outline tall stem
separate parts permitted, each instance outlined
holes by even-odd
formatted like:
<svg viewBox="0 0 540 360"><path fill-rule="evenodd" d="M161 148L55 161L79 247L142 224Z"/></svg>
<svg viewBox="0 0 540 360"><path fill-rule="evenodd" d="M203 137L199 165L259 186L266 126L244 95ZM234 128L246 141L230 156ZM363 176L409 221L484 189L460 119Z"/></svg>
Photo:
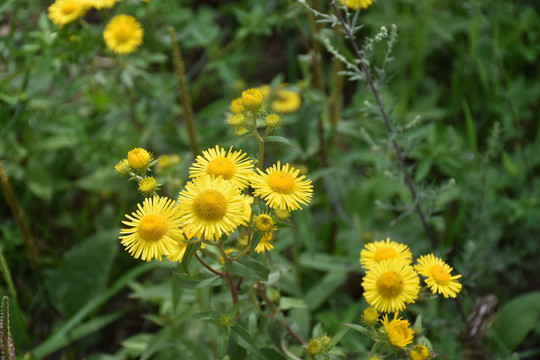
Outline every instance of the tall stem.
<svg viewBox="0 0 540 360"><path fill-rule="evenodd" d="M350 27L345 21L342 16L334 1L332 1L332 6L339 20L342 25L353 48L356 57L360 60L361 68L370 89L375 98L377 105L382 116L387 129L392 138L392 143L396 153L402 174L412 196L412 199L415 205L415 209L419 216L432 246L436 248L437 242L431 230L427 221L427 218L422 209L418 200L418 195L413 182L406 168L403 154L395 138L395 131L391 124L387 113L382 102L379 92L376 87L366 64L363 60L363 56L355 40L354 35Z"/></svg>
<svg viewBox="0 0 540 360"><path fill-rule="evenodd" d="M171 41L173 60L175 71L177 77L179 88L179 98L183 109L188 131L188 135L191 143L191 148L194 158L199 154L199 147L196 133L196 129L191 97L188 90L185 72L185 68L179 44L177 40L175 31L173 27L169 26L168 28Z"/></svg>

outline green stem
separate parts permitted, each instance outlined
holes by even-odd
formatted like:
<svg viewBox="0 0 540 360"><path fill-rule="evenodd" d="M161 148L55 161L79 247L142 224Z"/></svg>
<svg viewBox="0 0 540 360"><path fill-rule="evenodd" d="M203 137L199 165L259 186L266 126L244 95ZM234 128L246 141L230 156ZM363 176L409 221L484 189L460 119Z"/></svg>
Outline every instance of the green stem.
<svg viewBox="0 0 540 360"><path fill-rule="evenodd" d="M5 281L8 287L9 292L12 299L17 299L17 294L13 281L11 273L4 255L3 252L2 246L0 246L0 267Z"/></svg>
<svg viewBox="0 0 540 360"><path fill-rule="evenodd" d="M221 277L225 277L226 275L214 269L209 265L196 253L194 255L197 260L207 269L213 273Z"/></svg>
<svg viewBox="0 0 540 360"><path fill-rule="evenodd" d="M252 121L253 133L259 145L259 149L258 158L257 168L262 169L264 154L264 140L260 135L257 129L257 111L251 111Z"/></svg>

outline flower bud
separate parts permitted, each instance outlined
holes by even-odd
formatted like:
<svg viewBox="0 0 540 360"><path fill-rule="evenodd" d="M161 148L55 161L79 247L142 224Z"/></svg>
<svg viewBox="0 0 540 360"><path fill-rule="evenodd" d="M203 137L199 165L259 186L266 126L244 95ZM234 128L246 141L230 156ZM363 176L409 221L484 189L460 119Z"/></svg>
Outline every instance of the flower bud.
<svg viewBox="0 0 540 360"><path fill-rule="evenodd" d="M127 159L129 164L134 170L139 172L146 171L152 159L150 153L144 149L140 148L136 148L128 152L128 156Z"/></svg>
<svg viewBox="0 0 540 360"><path fill-rule="evenodd" d="M242 103L245 108L251 110L258 110L262 107L263 103L263 97L260 89L256 88L252 88L254 89L249 89L242 92Z"/></svg>
<svg viewBox="0 0 540 360"><path fill-rule="evenodd" d="M131 171L131 167L129 164L127 159L122 159L116 166L115 164L115 169L119 175L124 176L128 175Z"/></svg>

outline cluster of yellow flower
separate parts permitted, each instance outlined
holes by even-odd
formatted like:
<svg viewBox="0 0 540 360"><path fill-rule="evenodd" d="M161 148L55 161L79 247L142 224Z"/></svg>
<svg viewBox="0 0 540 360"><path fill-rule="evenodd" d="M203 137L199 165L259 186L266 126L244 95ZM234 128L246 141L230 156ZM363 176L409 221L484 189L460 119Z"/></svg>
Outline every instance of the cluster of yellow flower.
<svg viewBox="0 0 540 360"><path fill-rule="evenodd" d="M277 229L274 216L283 219L287 217L290 211L301 209L301 205L308 205L312 196L312 183L288 164L283 165L279 162L264 171L258 169L255 173L253 162L243 151L226 150L217 146L203 151L189 169L189 177L193 179L180 192L176 202L165 197L156 196L145 199L143 203L138 205L138 211L126 216L127 220L122 222L129 227L121 230L121 242L134 257L147 261L167 256L172 261L181 261L187 246L186 242L194 237L203 242L218 242L223 235L229 235L241 226L260 231L263 235L255 251L262 252L273 248L270 242L273 232ZM150 154L145 149L133 149L115 168L120 175L136 175L133 171L144 175L153 162ZM268 209L252 217L251 205L255 200L255 196L264 200ZM253 197L243 193L249 187L253 188ZM144 193L141 187L146 177L140 177L139 189ZM243 245L249 245L250 238Z"/></svg>
<svg viewBox="0 0 540 360"><path fill-rule="evenodd" d="M420 292L420 276L425 277L426 289L429 288L433 294L442 294L445 298L450 297L455 298L463 286L457 280L462 275L450 275L453 269L441 259L431 254L418 257L416 265L412 265L412 253L406 245L392 241L388 238L384 240L368 243L360 254L360 262L366 273L362 283L365 299L371 307L365 310L362 317L364 324L374 326L379 320L378 311L385 313L394 312L394 317L390 322L386 313L381 321L389 342L393 345L404 349L412 342L414 331L409 328L409 322L398 317L398 313L406 309L406 304L415 302ZM425 346L417 344L409 350L409 357L414 360L426 360L430 354Z"/></svg>
<svg viewBox="0 0 540 360"><path fill-rule="evenodd" d="M103 32L103 36L106 46L115 53L120 54L125 54L133 52L142 44L143 36L143 30L141 24L134 16L122 14L120 14L113 17L106 26ZM48 9L48 16L53 24L63 26L76 20L83 17L87 11L93 8L99 10L112 8L118 0L56 0ZM146 2L149 0L141 0Z"/></svg>

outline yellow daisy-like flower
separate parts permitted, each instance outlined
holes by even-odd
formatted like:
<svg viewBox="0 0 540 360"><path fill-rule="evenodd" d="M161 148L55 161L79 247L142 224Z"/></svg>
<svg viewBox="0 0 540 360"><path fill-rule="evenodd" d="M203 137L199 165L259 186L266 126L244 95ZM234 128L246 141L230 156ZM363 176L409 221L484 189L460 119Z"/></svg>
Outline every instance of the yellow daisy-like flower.
<svg viewBox="0 0 540 360"><path fill-rule="evenodd" d="M415 345L410 349L409 353L409 357L413 360L427 360L429 356L429 351L426 346L420 345Z"/></svg>
<svg viewBox="0 0 540 360"><path fill-rule="evenodd" d="M252 209L251 204L253 204L254 200L255 199L251 196L243 194L241 194L242 199L243 197L244 203L244 209L242 215L242 225L247 225L249 224L251 219Z"/></svg>
<svg viewBox="0 0 540 360"><path fill-rule="evenodd" d="M190 177L195 178L209 175L215 177L222 176L224 180L230 182L241 189L246 188L250 177L253 173L253 167L252 160L248 159L246 154L241 151L233 151L231 147L227 153L225 149L216 146L215 148L211 148L206 151L203 151L203 155L197 156L196 161L190 169Z"/></svg>
<svg viewBox="0 0 540 360"><path fill-rule="evenodd" d="M53 24L62 26L66 24L74 21L84 16L88 8L81 0L56 0L53 4L48 7L48 17Z"/></svg>
<svg viewBox="0 0 540 360"><path fill-rule="evenodd" d="M349 8L355 11L359 9L360 8L365 9L369 7L375 0L340 0L340 2Z"/></svg>
<svg viewBox="0 0 540 360"><path fill-rule="evenodd" d="M407 245L406 245L392 241L388 237L385 241L383 240L366 244L365 248L360 252L360 262L363 268L368 269L375 264L387 259L391 259L394 258L403 260L409 263L412 261L412 254Z"/></svg>
<svg viewBox="0 0 540 360"><path fill-rule="evenodd" d="M138 210L130 215L126 214L128 221L123 221L123 224L131 227L126 229L121 229L121 244L125 246L127 251L136 258L140 258L145 261L149 261L155 258L161 260L162 255L169 255L173 250L176 244L176 240L183 235L180 228L182 223L178 212L173 200L163 197L155 197L145 199L142 205L138 203Z"/></svg>
<svg viewBox="0 0 540 360"><path fill-rule="evenodd" d="M261 90L257 88L251 88L253 89L248 89L242 92L242 103L245 108L251 110L257 110L261 108L263 104L263 96Z"/></svg>
<svg viewBox="0 0 540 360"><path fill-rule="evenodd" d="M420 288L418 274L414 271L413 267L403 260L395 259L387 259L375 264L368 269L362 283L364 290L364 296L369 305L382 312L393 312L405 310L406 303L414 303Z"/></svg>
<svg viewBox="0 0 540 360"><path fill-rule="evenodd" d="M239 97L232 100L230 106L232 112L236 114L241 112L244 110L244 106L242 102L242 98L240 97Z"/></svg>
<svg viewBox="0 0 540 360"><path fill-rule="evenodd" d="M138 46L142 44L143 36L143 30L141 25L137 19L133 16L121 14L112 18L105 28L103 35L106 46L115 53L122 54L127 54L136 51Z"/></svg>
<svg viewBox="0 0 540 360"><path fill-rule="evenodd" d="M201 176L186 184L185 189L179 194L178 201L179 212L185 224L189 225L192 232L199 238L212 241L219 239L224 234L228 235L243 223L245 207L245 203L244 199L240 194L239 188L234 184L228 181L224 180L221 176L216 178L207 175Z"/></svg>
<svg viewBox="0 0 540 360"><path fill-rule="evenodd" d="M394 319L388 322L388 317L386 313L382 321L382 323L385 331L391 344L400 348L404 349L408 344L412 342L413 338L414 331L409 328L410 323L406 320L402 320L402 318L397 318L397 313L394 314Z"/></svg>
<svg viewBox="0 0 540 360"><path fill-rule="evenodd" d="M264 172L257 168L258 174L253 174L251 181L251 185L254 189L254 196L259 196L265 200L267 205L274 209L279 209L296 210L301 208L300 204L307 205L311 200L313 194L311 180L304 180L304 175L298 177L299 171L287 164L281 166L279 161Z"/></svg>
<svg viewBox="0 0 540 360"><path fill-rule="evenodd" d="M276 100L272 101L270 105L271 109L276 112L283 113L291 113L296 111L300 108L301 104L301 99L300 95L296 92L289 90L281 89L277 91L276 97L277 96Z"/></svg>
<svg viewBox="0 0 540 360"><path fill-rule="evenodd" d="M363 321L366 325L371 326L375 325L378 321L378 316L379 316L378 312L375 308L371 307L368 307L363 311L362 318Z"/></svg>
<svg viewBox="0 0 540 360"><path fill-rule="evenodd" d="M112 8L116 2L120 1L118 0L83 0L81 1L87 5L87 6L92 7L99 10L101 9Z"/></svg>
<svg viewBox="0 0 540 360"><path fill-rule="evenodd" d="M172 262L177 262L181 263L184 255L186 251L188 244L181 240L190 240L195 236L188 229L184 229L181 238L176 239L176 243L171 252L167 257L168 260Z"/></svg>
<svg viewBox="0 0 540 360"><path fill-rule="evenodd" d="M257 253L263 253L271 250L275 247L270 243L271 238L272 240L273 234L270 232L264 234L256 248L253 250Z"/></svg>
<svg viewBox="0 0 540 360"><path fill-rule="evenodd" d="M456 275L452 276L451 273L453 269L441 259L436 257L432 254L421 256L417 261L419 265L415 265L416 271L421 275L427 277L425 281L434 294L442 294L445 298L450 297L455 298L463 286L456 280L462 276L460 275Z"/></svg>
<svg viewBox="0 0 540 360"><path fill-rule="evenodd" d="M272 231L277 230L277 227L275 227L275 222L273 218L267 213L261 213L255 217L255 225L257 230L266 233Z"/></svg>

